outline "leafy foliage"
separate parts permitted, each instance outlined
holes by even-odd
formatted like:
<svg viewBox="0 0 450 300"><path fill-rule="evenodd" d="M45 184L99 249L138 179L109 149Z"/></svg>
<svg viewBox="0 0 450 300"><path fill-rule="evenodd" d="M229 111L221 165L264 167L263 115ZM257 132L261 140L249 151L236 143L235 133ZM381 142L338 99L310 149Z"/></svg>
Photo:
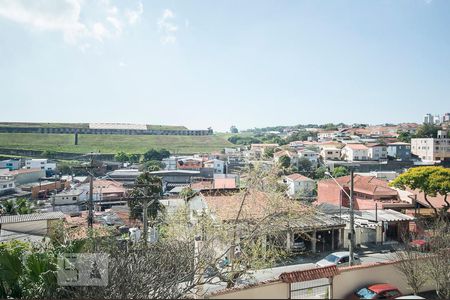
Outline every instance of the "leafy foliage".
<svg viewBox="0 0 450 300"><path fill-rule="evenodd" d="M450 169L442 167L428 166L426 167L421 167L411 168L406 172L402 174L390 183L390 185L404 190L407 188L414 190L418 190L424 193L424 197L429 206L434 209L436 215L446 216L446 211L450 208L450 204L447 200L448 193L450 193ZM444 197L445 205L441 208L439 213L437 208L433 206L431 202L428 200L428 196L435 196L439 194Z"/></svg>
<svg viewBox="0 0 450 300"><path fill-rule="evenodd" d="M346 167L340 166L339 166L333 169L333 177L340 177L344 176L349 175L349 171Z"/></svg>
<svg viewBox="0 0 450 300"><path fill-rule="evenodd" d="M168 150L164 149L157 150L155 149L149 149L148 151L144 153L143 158L144 161L161 161L161 160L170 156L170 152Z"/></svg>

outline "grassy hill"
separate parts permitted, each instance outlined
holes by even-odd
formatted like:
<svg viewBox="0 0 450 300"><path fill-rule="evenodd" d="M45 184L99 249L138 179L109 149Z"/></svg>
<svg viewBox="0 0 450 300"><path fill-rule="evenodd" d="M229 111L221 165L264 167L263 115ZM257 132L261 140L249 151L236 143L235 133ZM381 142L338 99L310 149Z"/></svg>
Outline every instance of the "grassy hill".
<svg viewBox="0 0 450 300"><path fill-rule="evenodd" d="M60 152L77 153L100 152L105 154L109 153L113 154L122 151L129 153L143 153L151 148L159 149L164 148L174 153L185 153L208 152L220 150L224 147L231 147L234 145L227 141L226 136L222 135L197 136L155 135L79 135L79 144L74 146L74 134L45 134L23 133L0 133L0 154L2 148L28 150L47 150Z"/></svg>

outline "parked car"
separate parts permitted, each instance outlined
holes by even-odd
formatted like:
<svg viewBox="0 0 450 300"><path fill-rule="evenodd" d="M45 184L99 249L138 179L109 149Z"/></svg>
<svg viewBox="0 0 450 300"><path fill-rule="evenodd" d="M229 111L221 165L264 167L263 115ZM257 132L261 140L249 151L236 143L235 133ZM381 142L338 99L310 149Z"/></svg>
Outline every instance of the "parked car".
<svg viewBox="0 0 450 300"><path fill-rule="evenodd" d="M306 250L306 246L304 241L294 241L293 245L292 246L292 251L295 252L305 252Z"/></svg>
<svg viewBox="0 0 450 300"><path fill-rule="evenodd" d="M376 284L365 287L358 290L358 291L351 295L350 299L395 299L398 297L402 296L401 292L394 286L390 284L384 283Z"/></svg>
<svg viewBox="0 0 450 300"><path fill-rule="evenodd" d="M410 242L409 245L411 248L416 250L419 251L425 252L430 250L430 245L428 240L426 239L415 239Z"/></svg>
<svg viewBox="0 0 450 300"><path fill-rule="evenodd" d="M339 252L335 252L330 254L315 264L319 267L323 267L333 265L335 265L339 267L345 266L349 266L349 262L350 254L348 251L343 251ZM358 255L354 254L354 264L361 264L361 261Z"/></svg>

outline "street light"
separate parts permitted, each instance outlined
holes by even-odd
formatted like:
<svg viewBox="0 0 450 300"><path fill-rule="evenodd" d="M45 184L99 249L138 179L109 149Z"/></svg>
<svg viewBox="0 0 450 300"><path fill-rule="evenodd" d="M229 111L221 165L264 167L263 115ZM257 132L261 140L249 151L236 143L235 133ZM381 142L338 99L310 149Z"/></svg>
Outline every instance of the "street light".
<svg viewBox="0 0 450 300"><path fill-rule="evenodd" d="M343 187L337 181L331 174L330 172L325 172L325 175L330 176L333 180L347 196L349 198L350 206L350 232L349 259L349 263L351 267L354 263L355 234L354 229L354 215L353 194L354 176L354 172L353 167L350 171L351 180L350 185L350 194L347 193ZM340 197L339 216L340 220L341 218L341 211L342 201Z"/></svg>

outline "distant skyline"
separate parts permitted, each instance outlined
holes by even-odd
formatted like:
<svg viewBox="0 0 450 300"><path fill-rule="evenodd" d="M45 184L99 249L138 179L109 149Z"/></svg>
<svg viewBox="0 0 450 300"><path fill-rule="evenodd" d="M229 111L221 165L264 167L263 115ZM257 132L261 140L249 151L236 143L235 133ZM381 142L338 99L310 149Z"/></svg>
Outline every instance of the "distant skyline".
<svg viewBox="0 0 450 300"><path fill-rule="evenodd" d="M217 131L226 131L234 124L239 130L261 127L315 123L367 123L372 124L413 122L422 123L425 113L442 114L450 111L450 0L390 0L368 1L353 0L279 1L250 0L244 1L216 0L121 1L107 0L0 0L0 95L1 121L46 122L104 122L182 125L192 129L212 128Z"/></svg>

